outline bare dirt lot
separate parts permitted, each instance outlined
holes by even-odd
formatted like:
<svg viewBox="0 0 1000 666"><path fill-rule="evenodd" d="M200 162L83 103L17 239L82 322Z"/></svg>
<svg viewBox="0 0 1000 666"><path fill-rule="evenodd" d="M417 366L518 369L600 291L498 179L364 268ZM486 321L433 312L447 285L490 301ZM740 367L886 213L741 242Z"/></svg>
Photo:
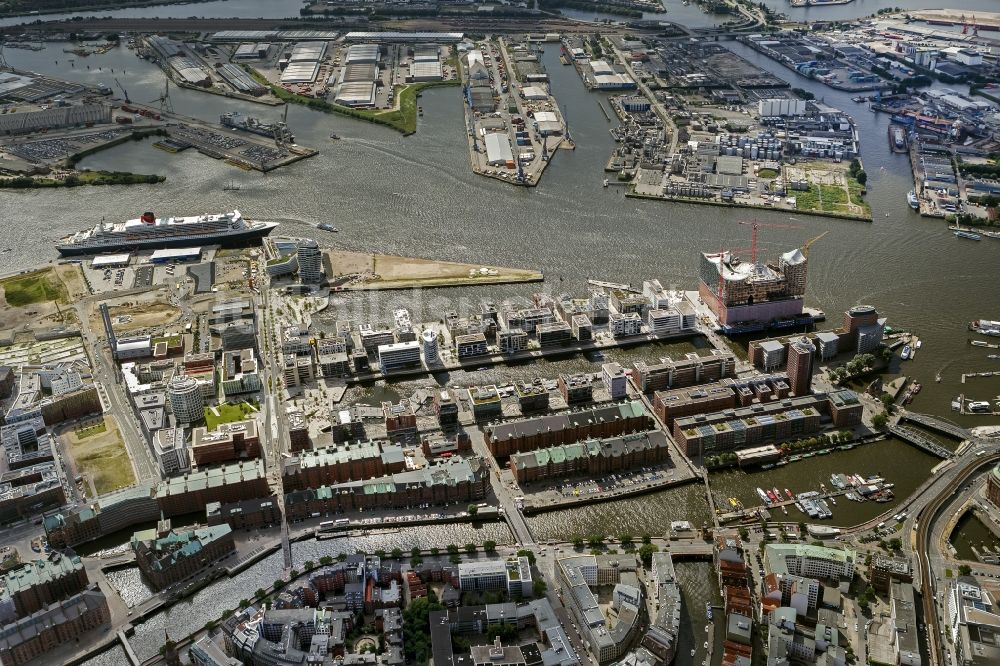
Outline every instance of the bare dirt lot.
<svg viewBox="0 0 1000 666"><path fill-rule="evenodd" d="M330 281L350 276L349 280L339 285L349 289L388 289L437 286L452 286L542 281L543 277L539 271L422 259L418 258L329 250L325 252L333 269Z"/></svg>
<svg viewBox="0 0 1000 666"><path fill-rule="evenodd" d="M131 296L113 305L109 303L109 311L115 331L123 333L151 327L158 328L165 326L177 320L180 315L180 310L176 307L156 299L157 293L150 296L141 295ZM99 329L101 325L99 310L95 303L90 314L91 326ZM119 319L123 317L128 319Z"/></svg>
<svg viewBox="0 0 1000 666"><path fill-rule="evenodd" d="M133 484L135 479L131 463L115 422L110 418L98 418L82 426L65 428L59 434L65 443L67 452L77 475L84 476L84 487L88 496L102 495Z"/></svg>

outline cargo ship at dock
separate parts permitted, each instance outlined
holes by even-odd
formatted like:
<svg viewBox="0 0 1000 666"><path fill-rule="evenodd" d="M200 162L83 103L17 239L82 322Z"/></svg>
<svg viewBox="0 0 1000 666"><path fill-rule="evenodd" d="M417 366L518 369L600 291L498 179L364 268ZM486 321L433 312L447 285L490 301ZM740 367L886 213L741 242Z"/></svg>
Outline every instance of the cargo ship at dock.
<svg viewBox="0 0 1000 666"><path fill-rule="evenodd" d="M294 137L283 122L271 123L262 123L259 119L237 112L225 112L220 117L220 123L225 127L252 133L289 143L294 143Z"/></svg>
<svg viewBox="0 0 1000 666"><path fill-rule="evenodd" d="M890 147L893 152L902 153L906 153L908 150L907 138L905 129L901 126L894 123L890 123L889 128Z"/></svg>
<svg viewBox="0 0 1000 666"><path fill-rule="evenodd" d="M139 218L117 223L99 223L95 227L74 233L62 239L56 246L61 256L75 256L102 253L125 252L208 245L237 246L249 244L266 236L279 224L274 222L249 221L243 218L238 209L228 213L183 217L157 218L150 212L146 212Z"/></svg>

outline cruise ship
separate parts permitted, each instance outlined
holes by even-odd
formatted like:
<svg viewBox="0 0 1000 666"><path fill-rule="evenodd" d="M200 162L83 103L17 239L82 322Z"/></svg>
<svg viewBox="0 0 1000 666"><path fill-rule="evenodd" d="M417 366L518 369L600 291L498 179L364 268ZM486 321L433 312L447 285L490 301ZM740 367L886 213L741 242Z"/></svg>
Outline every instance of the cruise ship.
<svg viewBox="0 0 1000 666"><path fill-rule="evenodd" d="M205 245L218 245L229 246L242 245L266 237L279 224L272 222L249 221L243 218L239 210L226 213L186 217L157 218L150 212L146 212L139 218L111 224L102 222L91 229L78 232L64 238L56 246L62 256L72 256L111 252L122 252Z"/></svg>

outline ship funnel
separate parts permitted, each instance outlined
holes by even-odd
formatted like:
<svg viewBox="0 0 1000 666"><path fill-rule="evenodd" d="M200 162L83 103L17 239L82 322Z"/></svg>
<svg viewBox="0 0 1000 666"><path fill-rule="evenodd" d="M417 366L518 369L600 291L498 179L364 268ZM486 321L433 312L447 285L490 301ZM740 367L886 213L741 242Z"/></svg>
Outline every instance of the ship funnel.
<svg viewBox="0 0 1000 666"><path fill-rule="evenodd" d="M140 218L143 224L155 224L155 215L151 212L147 211L142 214L141 218Z"/></svg>

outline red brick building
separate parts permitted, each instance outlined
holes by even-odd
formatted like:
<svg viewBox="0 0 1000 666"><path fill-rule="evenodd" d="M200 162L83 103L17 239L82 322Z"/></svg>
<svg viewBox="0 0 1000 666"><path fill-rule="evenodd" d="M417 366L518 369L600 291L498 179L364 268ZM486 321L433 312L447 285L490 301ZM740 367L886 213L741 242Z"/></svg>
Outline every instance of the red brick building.
<svg viewBox="0 0 1000 666"><path fill-rule="evenodd" d="M285 460L283 470L283 483L286 491L325 486L355 480L368 479L401 472L405 469L405 457L401 446L388 442L367 441L350 444L341 444L300 452L298 456Z"/></svg>
<svg viewBox="0 0 1000 666"><path fill-rule="evenodd" d="M519 484L529 483L557 477L577 475L599 476L644 466L661 464L670 460L669 448L665 434L657 429L649 432L635 433L602 440L591 439L585 441L511 455L508 465Z"/></svg>
<svg viewBox="0 0 1000 666"><path fill-rule="evenodd" d="M250 419L230 423L220 424L213 432L203 427L198 427L193 430L191 451L194 464L199 467L233 461L258 458L262 455L256 420Z"/></svg>
<svg viewBox="0 0 1000 666"><path fill-rule="evenodd" d="M498 458L505 458L515 453L532 451L539 448L571 443L590 438L608 438L628 433L649 430L654 423L638 400L625 403L605 406L582 411L549 415L518 421L490 425L484 428L484 440L492 454Z"/></svg>

